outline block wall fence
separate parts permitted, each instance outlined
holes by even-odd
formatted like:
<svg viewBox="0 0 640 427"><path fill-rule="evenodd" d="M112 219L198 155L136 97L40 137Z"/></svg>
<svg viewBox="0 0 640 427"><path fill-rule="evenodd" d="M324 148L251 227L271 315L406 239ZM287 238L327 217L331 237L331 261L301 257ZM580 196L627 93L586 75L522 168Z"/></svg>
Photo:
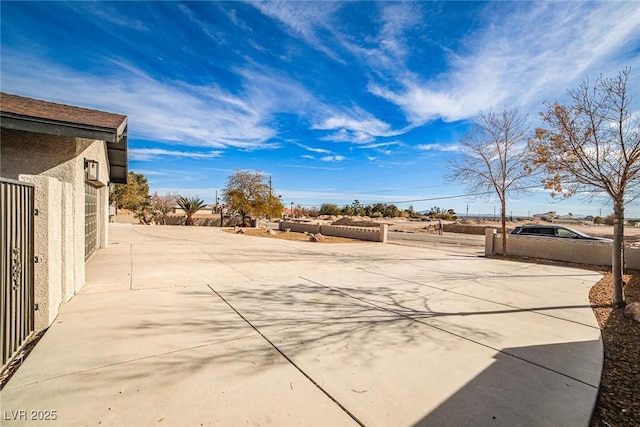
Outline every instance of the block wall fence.
<svg viewBox="0 0 640 427"><path fill-rule="evenodd" d="M507 235L507 251L509 255L583 264L609 266L612 262L612 244L608 242L584 241L573 239L552 238L529 236L517 236ZM485 233L485 255L502 254L502 235L497 233L495 229L487 229ZM625 246L625 260L626 268L640 270L640 248Z"/></svg>
<svg viewBox="0 0 640 427"><path fill-rule="evenodd" d="M281 221L279 227L281 231L289 229L295 232L305 232L315 234L320 233L326 236L343 237L361 240L386 243L387 239L388 229L388 224L382 224L378 227L362 227L331 225L325 225L308 223L304 223L292 221Z"/></svg>

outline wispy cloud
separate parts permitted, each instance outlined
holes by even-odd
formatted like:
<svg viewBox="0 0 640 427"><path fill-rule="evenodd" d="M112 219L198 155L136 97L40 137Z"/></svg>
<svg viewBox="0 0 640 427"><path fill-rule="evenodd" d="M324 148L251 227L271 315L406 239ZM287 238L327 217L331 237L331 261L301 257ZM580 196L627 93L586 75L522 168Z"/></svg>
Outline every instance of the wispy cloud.
<svg viewBox="0 0 640 427"><path fill-rule="evenodd" d="M532 109L536 111L544 97L562 97L567 87L573 86L588 74L597 75L602 72L614 72L628 65L638 69L640 56L636 55L630 64L613 60L618 52L636 48L640 40L640 10L634 2L542 3L524 3L506 6L502 3L490 4L485 19L485 25L468 37L463 50L449 53L449 71L428 80L404 69L397 69L394 85L401 84L402 90L373 80L369 85L370 92L399 106L412 123L424 123L440 118L448 122L470 118L480 110L504 104L522 105L524 110Z"/></svg>
<svg viewBox="0 0 640 427"><path fill-rule="evenodd" d="M387 142L374 143L370 144L362 145L361 148L370 149L374 149L386 147L396 146L400 146L405 145L403 142L399 141L389 141Z"/></svg>
<svg viewBox="0 0 640 427"><path fill-rule="evenodd" d="M338 162L346 160L346 157L345 157L341 155L332 155L328 156L324 156L320 158L321 161L328 162Z"/></svg>
<svg viewBox="0 0 640 427"><path fill-rule="evenodd" d="M266 1L264 2L254 2L250 3L265 15L274 19L283 24L286 31L294 37L302 39L309 45L325 54L329 57L340 62L344 62L335 51L335 50L322 40L317 34L319 30L331 33L335 31L332 25L334 21L333 15L342 5L338 2L301 2L279 1Z"/></svg>
<svg viewBox="0 0 640 427"><path fill-rule="evenodd" d="M390 130L390 125L359 109L355 109L350 112L351 115L342 114L332 115L326 118L322 121L313 125L311 129L322 130L330 130L335 132L322 138L325 140L340 142L349 142L359 144L371 143L376 137L393 135L398 134Z"/></svg>
<svg viewBox="0 0 640 427"><path fill-rule="evenodd" d="M330 150L321 148L310 147L306 145L298 143L296 143L294 144L302 148L303 148L308 151L316 153L325 154L330 154L331 152Z"/></svg>
<svg viewBox="0 0 640 427"><path fill-rule="evenodd" d="M269 140L277 134L275 129L266 124L271 112L259 103L232 94L225 90L215 86L198 87L180 82L163 82L149 77L143 72L135 73L128 69L105 76L86 74L28 56L17 54L3 58L3 68L9 67L14 71L9 75L2 75L3 86L10 86L17 94L39 98L46 92L48 100L127 114L130 118L130 137L197 146L220 148L234 147L244 149L272 148L278 145Z"/></svg>
<svg viewBox="0 0 640 427"><path fill-rule="evenodd" d="M170 150L157 148L130 148L128 152L130 160L148 161L166 157L179 158L202 159L209 159L219 157L222 153L222 151L194 152Z"/></svg>
<svg viewBox="0 0 640 427"><path fill-rule="evenodd" d="M450 152L457 152L461 150L461 147L457 144L451 144L447 145L436 143L432 144L420 144L413 147L417 149L423 151L429 151Z"/></svg>

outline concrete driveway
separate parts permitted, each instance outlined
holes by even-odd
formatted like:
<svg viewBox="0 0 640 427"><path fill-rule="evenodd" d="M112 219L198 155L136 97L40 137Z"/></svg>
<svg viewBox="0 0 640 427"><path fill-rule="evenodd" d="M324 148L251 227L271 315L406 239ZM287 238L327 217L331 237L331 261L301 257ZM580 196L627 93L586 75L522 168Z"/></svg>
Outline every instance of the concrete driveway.
<svg viewBox="0 0 640 427"><path fill-rule="evenodd" d="M2 425L33 425L32 418L54 413L56 419L40 425L165 426L307 425L428 426L587 426L597 395L602 363L601 336L588 302L588 291L601 275L577 269L493 260L434 248L419 248L377 243L334 244L287 241L223 233L217 228L110 225L110 247L97 253L87 264L87 285L61 311L59 317L1 393Z"/></svg>

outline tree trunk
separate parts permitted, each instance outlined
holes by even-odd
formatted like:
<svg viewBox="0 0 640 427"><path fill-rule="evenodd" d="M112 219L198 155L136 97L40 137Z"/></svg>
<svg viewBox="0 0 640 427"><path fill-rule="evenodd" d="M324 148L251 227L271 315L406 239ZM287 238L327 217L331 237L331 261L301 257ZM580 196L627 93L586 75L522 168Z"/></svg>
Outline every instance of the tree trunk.
<svg viewBox="0 0 640 427"><path fill-rule="evenodd" d="M507 256L507 246L506 223L506 199L502 199L501 202L501 219L502 241L502 252L503 256Z"/></svg>
<svg viewBox="0 0 640 427"><path fill-rule="evenodd" d="M623 286L624 263L624 203L614 199L614 231L612 253L612 265L613 287L613 302L616 308L623 308L625 304L622 286Z"/></svg>

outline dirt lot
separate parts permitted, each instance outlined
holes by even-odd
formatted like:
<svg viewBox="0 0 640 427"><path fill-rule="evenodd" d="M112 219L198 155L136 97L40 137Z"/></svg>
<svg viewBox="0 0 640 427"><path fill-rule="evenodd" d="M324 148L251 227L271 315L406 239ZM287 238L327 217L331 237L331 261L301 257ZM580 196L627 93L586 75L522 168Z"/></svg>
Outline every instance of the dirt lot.
<svg viewBox="0 0 640 427"><path fill-rule="evenodd" d="M237 233L245 235L281 239L295 241L310 241L310 236L303 233L274 231L275 234L271 234L266 230L251 228L244 228L241 233L239 229L228 228L223 231L230 233ZM323 240L315 243L353 243L362 242L364 241L340 237L328 236L323 236Z"/></svg>
<svg viewBox="0 0 640 427"><path fill-rule="evenodd" d="M437 222L421 221L412 221L401 219L386 219L382 220L373 220L374 222L385 223L389 224L389 230L393 231L416 232L435 232L434 227ZM592 236L613 238L613 226L601 225L588 225L556 224L572 228ZM468 220L462 219L457 221L444 221L445 231L454 224L462 226L472 226L500 228L500 221L488 221ZM625 240L632 241L640 241L640 227L625 226ZM517 226L536 223L549 225L551 223L536 221L507 221L507 229L511 230Z"/></svg>

